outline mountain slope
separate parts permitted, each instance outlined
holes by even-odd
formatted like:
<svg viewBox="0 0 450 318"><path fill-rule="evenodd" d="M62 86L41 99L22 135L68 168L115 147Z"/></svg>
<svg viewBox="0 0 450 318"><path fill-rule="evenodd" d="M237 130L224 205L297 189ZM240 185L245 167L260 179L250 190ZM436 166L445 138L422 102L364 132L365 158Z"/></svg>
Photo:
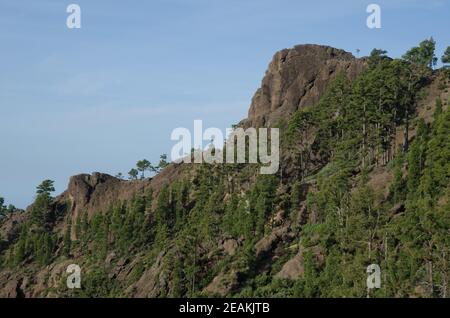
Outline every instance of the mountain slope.
<svg viewBox="0 0 450 318"><path fill-rule="evenodd" d="M0 228L1 244L0 296L13 297L127 296L132 297L237 296L366 297L366 266L375 263L381 265L383 276L382 289L370 292L370 296L447 296L448 292L449 166L449 76L446 70L433 71L399 60L366 58L357 60L349 53L325 46L302 45L275 54L260 88L253 98L248 117L239 124L245 126L281 127L281 169L275 176L258 175L258 165L215 165L171 164L152 179L125 181L100 173L72 176L67 191L55 198L43 195L24 213L16 212L3 220ZM68 290L65 285L66 267L74 262L82 269L82 290Z"/></svg>

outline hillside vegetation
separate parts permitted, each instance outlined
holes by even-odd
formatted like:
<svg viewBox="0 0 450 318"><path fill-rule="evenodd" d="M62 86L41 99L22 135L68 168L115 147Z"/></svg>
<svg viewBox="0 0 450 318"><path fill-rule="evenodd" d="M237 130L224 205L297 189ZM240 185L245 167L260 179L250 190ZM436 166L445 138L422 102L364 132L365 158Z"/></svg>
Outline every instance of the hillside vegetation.
<svg viewBox="0 0 450 318"><path fill-rule="evenodd" d="M81 206L71 193L52 198L52 184L40 185L34 204L25 212L11 212L1 221L0 268L0 295L10 297L195 297L203 296L258 297L448 297L450 290L450 116L449 103L450 71L445 68L435 70L434 41L426 40L399 59L390 59L383 50L374 50L369 57L352 62L363 66L357 75L346 64L336 70L326 83L316 103L300 106L283 116L278 114L271 126L281 128L281 166L277 175L260 175L257 164L177 165L171 164L152 180L124 181L101 175L98 183L130 189L128 199L117 196L106 202ZM66 267L73 262L82 268L82 289L69 290L66 286ZM366 267L371 264L379 264L382 276L381 288L368 291ZM307 88L319 92L321 85L312 83ZM96 195L92 187L87 200ZM265 119L258 124L265 125L270 121Z"/></svg>

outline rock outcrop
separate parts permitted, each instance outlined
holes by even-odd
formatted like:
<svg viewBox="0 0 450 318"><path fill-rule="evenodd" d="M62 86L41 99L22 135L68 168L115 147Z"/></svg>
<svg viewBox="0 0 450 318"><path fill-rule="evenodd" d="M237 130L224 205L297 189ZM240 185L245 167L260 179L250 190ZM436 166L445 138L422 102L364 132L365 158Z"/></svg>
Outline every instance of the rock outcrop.
<svg viewBox="0 0 450 318"><path fill-rule="evenodd" d="M5 218L0 224L0 253L8 248L12 242L14 242L18 236L20 231L20 225L26 220L27 216L21 209L12 213L8 214Z"/></svg>
<svg viewBox="0 0 450 318"><path fill-rule="evenodd" d="M326 46L307 44L295 46L291 49L284 49L275 54L262 82L261 88L257 90L252 100L247 119L242 122L243 126L250 127L270 126L276 124L281 119L285 119L298 109L316 104L325 91L328 83L339 73L344 72L352 81L364 70L366 63L361 59L356 59L352 54L339 49Z"/></svg>
<svg viewBox="0 0 450 318"><path fill-rule="evenodd" d="M91 174L82 174L71 177L66 191L56 198L57 202L61 204L68 203L70 208L69 213L71 214L73 223L80 212L87 212L90 219L94 213L105 212L113 203L126 201L132 198L136 193L144 193L151 188L156 197L163 185L174 181L182 176L186 177L185 172L189 167L175 164L171 164L163 170L163 171L153 178L148 178L141 180L131 181L119 179L107 174L95 172Z"/></svg>
<svg viewBox="0 0 450 318"><path fill-rule="evenodd" d="M75 217L82 211L88 212L90 218L93 213L107 210L110 204L129 198L134 193L140 190L142 191L148 182L142 181L131 182L118 179L109 175L96 172L91 175L87 174L82 174L71 177L69 182L68 189L60 199L63 200L68 199L71 204L73 217Z"/></svg>
<svg viewBox="0 0 450 318"><path fill-rule="evenodd" d="M293 280L303 276L304 272L304 262L302 253L298 253L292 258L284 264L280 272L278 273L277 273L276 277L284 279L291 279Z"/></svg>

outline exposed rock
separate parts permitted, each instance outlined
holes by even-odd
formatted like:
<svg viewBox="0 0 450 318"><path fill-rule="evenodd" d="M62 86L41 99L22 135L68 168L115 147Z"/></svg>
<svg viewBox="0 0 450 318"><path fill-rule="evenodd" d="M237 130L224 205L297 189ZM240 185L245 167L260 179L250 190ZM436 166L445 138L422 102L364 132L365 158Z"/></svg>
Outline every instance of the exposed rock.
<svg viewBox="0 0 450 318"><path fill-rule="evenodd" d="M6 215L4 220L0 223L0 239L2 239L8 241L13 241L18 236L20 228L20 226L24 221L26 219L27 215L24 211L15 211L17 212L10 213Z"/></svg>
<svg viewBox="0 0 450 318"><path fill-rule="evenodd" d="M226 295L235 288L238 284L238 276L236 271L232 271L228 273L221 273L215 277L212 281L204 290L208 295L224 297Z"/></svg>
<svg viewBox="0 0 450 318"><path fill-rule="evenodd" d="M25 282L28 286L26 289L27 292L25 296L28 297L57 297L57 294L53 293L47 293L49 288L49 287L55 290L65 285L64 276L69 265L77 262L74 260L65 260L58 263L53 263L47 266L41 270L33 277L33 281L29 281Z"/></svg>
<svg viewBox="0 0 450 318"><path fill-rule="evenodd" d="M237 240L235 239L225 239L222 243L222 245L221 245L224 251L229 255L234 255L239 245Z"/></svg>
<svg viewBox="0 0 450 318"><path fill-rule="evenodd" d="M287 240L290 235L288 231L288 227L284 225L284 227L277 228L273 230L271 234L268 236L264 237L255 244L255 253L257 258L263 257L270 253L276 246L280 241L282 241Z"/></svg>
<svg viewBox="0 0 450 318"><path fill-rule="evenodd" d="M282 210L277 211L273 217L272 217L270 221L273 226L281 226L285 220L286 214L284 209L280 209Z"/></svg>
<svg viewBox="0 0 450 318"><path fill-rule="evenodd" d="M144 273L138 281L129 288L129 292L132 292L134 297L140 298L144 298L149 297L151 298L160 296L168 293L168 277L163 272L163 262L165 253L161 252L158 256L154 264L148 269Z"/></svg>
<svg viewBox="0 0 450 318"><path fill-rule="evenodd" d="M116 257L117 256L115 252L112 252L108 254L105 260L105 264L107 265L111 265L112 262Z"/></svg>
<svg viewBox="0 0 450 318"><path fill-rule="evenodd" d="M400 202L396 204L390 209L390 216L395 215L406 212L405 211L405 204L402 202Z"/></svg>
<svg viewBox="0 0 450 318"><path fill-rule="evenodd" d="M295 280L303 276L304 272L304 258L303 256L304 250L302 247L295 256L285 263L279 273L276 274L276 277ZM315 246L311 248L313 254L315 263L319 266L323 266L325 259L320 246Z"/></svg>
<svg viewBox="0 0 450 318"><path fill-rule="evenodd" d="M261 85L253 97L247 119L242 124L247 127L270 126L276 124L279 119L286 119L298 109L316 104L325 91L327 85L338 73L343 72L352 80L365 69L365 62L356 58L350 53L341 50L326 46L307 44L295 46L291 49L285 49L276 53L266 73Z"/></svg>
<svg viewBox="0 0 450 318"><path fill-rule="evenodd" d="M126 265L129 261L127 258L122 258L117 262L117 266L122 267Z"/></svg>
<svg viewBox="0 0 450 318"><path fill-rule="evenodd" d="M96 173L91 174L93 175L83 174L71 177L69 183L66 195L70 200L72 204L72 211L74 218L82 211L86 211L91 218L93 213L107 210L111 204L119 200L127 199L132 195L131 193L143 188L145 182L140 182L138 187L138 182L134 183L121 180L106 174Z"/></svg>
<svg viewBox="0 0 450 318"><path fill-rule="evenodd" d="M0 297L3 298L20 298L24 297L23 292L20 287L22 283L20 279L10 279L6 284L0 291Z"/></svg>
<svg viewBox="0 0 450 318"><path fill-rule="evenodd" d="M389 193L389 188L392 181L392 175L385 167L381 166L380 166L373 169L375 170L370 173L369 179L367 185L373 189L375 193L383 193L383 194L386 199Z"/></svg>
<svg viewBox="0 0 450 318"><path fill-rule="evenodd" d="M298 278L302 276L304 272L303 261L303 257L301 253L297 253L292 259L285 263L280 272L276 274L276 277L286 279L291 279L293 280Z"/></svg>
<svg viewBox="0 0 450 318"><path fill-rule="evenodd" d="M114 278L113 277L119 281L126 281L130 279L130 276L138 265L138 264L142 262L142 257L141 259L140 255L136 255L130 262L122 263L121 264L121 265L116 264L113 269L112 274L110 278Z"/></svg>
<svg viewBox="0 0 450 318"><path fill-rule="evenodd" d="M106 212L112 203L126 201L130 199L137 193L145 193L150 187L153 191L154 196L157 196L163 185L174 181L182 176L187 177L192 166L188 165L169 164L164 170L154 177L141 180L131 181L122 180L106 174L95 172L91 175L87 174L82 174L71 177L66 191L56 198L56 203L62 204L65 203L70 203L71 208L69 212L72 216L72 223L73 225L80 212L87 212L90 220L93 214L100 212ZM71 238L75 238L73 234ZM156 204L156 199L153 203Z"/></svg>
<svg viewBox="0 0 450 318"><path fill-rule="evenodd" d="M325 261L325 257L323 251L323 250L319 245L312 247L312 251L314 258L315 261L318 267L320 267L324 265Z"/></svg>
<svg viewBox="0 0 450 318"><path fill-rule="evenodd" d="M299 208L294 209L291 213L292 213L292 222L291 226L296 227L297 227L301 226L307 223L308 221L309 216L307 207L306 202L302 202Z"/></svg>
<svg viewBox="0 0 450 318"><path fill-rule="evenodd" d="M15 211L15 212L7 214L4 219L0 223L0 253L1 253L14 243L18 237L20 233L20 225L23 224L27 216L27 214L20 210Z"/></svg>

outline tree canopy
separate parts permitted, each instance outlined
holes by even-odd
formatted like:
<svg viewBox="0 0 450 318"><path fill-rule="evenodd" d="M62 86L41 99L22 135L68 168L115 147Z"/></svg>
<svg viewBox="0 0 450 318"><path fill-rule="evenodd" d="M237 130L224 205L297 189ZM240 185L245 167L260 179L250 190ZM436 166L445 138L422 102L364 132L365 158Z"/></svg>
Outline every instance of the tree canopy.
<svg viewBox="0 0 450 318"><path fill-rule="evenodd" d="M40 195L42 194L50 196L51 193L55 191L54 185L54 181L50 180L46 179L48 180L44 180L41 184L37 186L36 191L37 194Z"/></svg>
<svg viewBox="0 0 450 318"><path fill-rule="evenodd" d="M442 61L442 63L446 64L450 64L450 46L448 46L441 59Z"/></svg>
<svg viewBox="0 0 450 318"><path fill-rule="evenodd" d="M427 39L421 42L418 47L413 47L403 55L404 59L412 63L432 68L436 65L437 61L437 57L435 55L435 51L436 43L432 37L429 39Z"/></svg>

